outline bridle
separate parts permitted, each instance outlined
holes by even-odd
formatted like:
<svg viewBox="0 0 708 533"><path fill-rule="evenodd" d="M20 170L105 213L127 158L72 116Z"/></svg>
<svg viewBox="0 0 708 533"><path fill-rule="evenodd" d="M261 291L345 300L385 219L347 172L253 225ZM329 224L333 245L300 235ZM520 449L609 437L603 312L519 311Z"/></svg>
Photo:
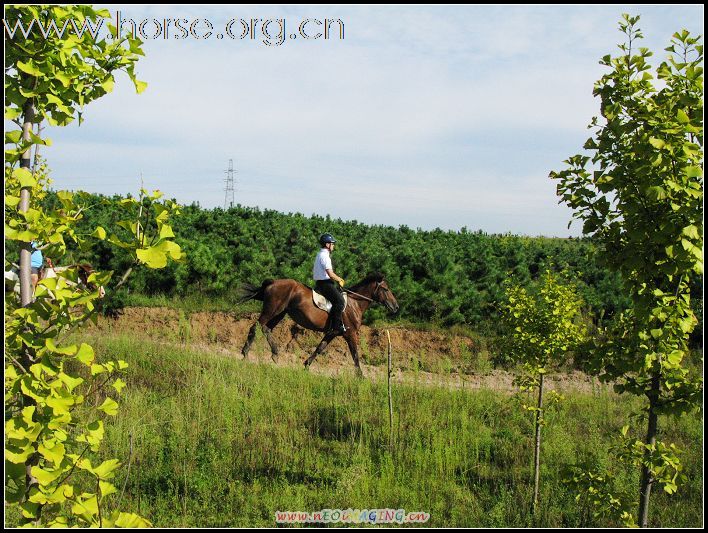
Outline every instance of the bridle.
<svg viewBox="0 0 708 533"><path fill-rule="evenodd" d="M344 291L355 296L375 304L386 305L373 299L355 292L345 288ZM389 288L383 287L383 281L381 282L377 282L376 287L373 292L372 296L376 296L377 292L381 289L385 290L390 292Z"/></svg>

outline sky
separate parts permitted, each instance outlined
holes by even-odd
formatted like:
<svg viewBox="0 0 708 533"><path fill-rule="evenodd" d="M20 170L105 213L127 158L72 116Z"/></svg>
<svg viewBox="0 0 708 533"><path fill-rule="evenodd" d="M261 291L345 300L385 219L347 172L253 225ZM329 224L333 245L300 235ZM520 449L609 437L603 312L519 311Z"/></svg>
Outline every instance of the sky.
<svg viewBox="0 0 708 533"><path fill-rule="evenodd" d="M54 145L42 150L52 170L53 188L108 194L137 194L142 184L184 204L199 203L203 208L225 207L226 169L231 158L235 168L235 203L248 206L410 228L478 231L564 237L581 235L580 223L567 227L573 213L559 203L548 172L564 168L563 160L582 151L591 118L599 114L599 101L591 95L594 83L607 71L598 62L603 55L617 53L624 36L617 29L622 13L639 14L644 46L654 51L653 64L663 61L672 33L684 29L703 35L703 7L699 5L523 6L232 6L108 5L112 16L143 24L145 56L136 65L137 76L149 85L139 96L127 76L119 72L113 92L85 107L83 124L45 130ZM181 26L195 31L186 38L172 25L165 40L165 19L182 19ZM343 21L332 25L328 40L322 36L324 19ZM233 38L217 38L230 20ZM209 31L205 19L214 27L210 38L196 39ZM276 36L284 24L286 37L280 45Z"/></svg>

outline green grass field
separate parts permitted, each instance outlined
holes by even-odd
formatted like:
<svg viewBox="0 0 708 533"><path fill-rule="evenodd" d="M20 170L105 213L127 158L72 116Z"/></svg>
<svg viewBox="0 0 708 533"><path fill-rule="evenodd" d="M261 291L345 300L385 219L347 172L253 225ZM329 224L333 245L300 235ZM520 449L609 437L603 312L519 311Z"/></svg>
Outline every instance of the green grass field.
<svg viewBox="0 0 708 533"><path fill-rule="evenodd" d="M118 416L110 419L103 452L124 462L114 483L121 489L126 484L121 510L137 512L161 527L274 526L275 511L317 511L323 509L400 509L430 512L429 526L524 527L613 526L605 519L593 519L561 480L563 466L581 461L610 466L610 440L628 420L631 399L604 392L593 395L571 394L547 415L542 455L541 510L534 516L529 512L532 487L532 416L521 409L519 397L490 391L457 391L414 385L394 387L394 449L388 449L389 428L386 384L344 377L328 378L298 370L250 363L223 356L153 343L143 338L93 333L80 338L94 346L98 357L123 357L130 365ZM656 490L652 495L651 525L655 527L700 527L702 523L702 426L699 414L679 421L661 420L662 431L682 448L687 481L673 497ZM637 499L638 472L630 471L617 478L621 489ZM134 449L127 481L130 441Z"/></svg>

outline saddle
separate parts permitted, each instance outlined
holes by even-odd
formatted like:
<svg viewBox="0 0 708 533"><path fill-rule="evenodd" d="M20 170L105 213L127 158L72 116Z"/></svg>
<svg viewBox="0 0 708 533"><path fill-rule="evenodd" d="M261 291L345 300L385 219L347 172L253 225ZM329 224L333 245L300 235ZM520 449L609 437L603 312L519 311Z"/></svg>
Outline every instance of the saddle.
<svg viewBox="0 0 708 533"><path fill-rule="evenodd" d="M328 300L321 294L312 289L313 298L313 302L315 306L329 313L332 307L332 303ZM343 295L344 299L344 308L345 310L348 303L348 296L345 292Z"/></svg>

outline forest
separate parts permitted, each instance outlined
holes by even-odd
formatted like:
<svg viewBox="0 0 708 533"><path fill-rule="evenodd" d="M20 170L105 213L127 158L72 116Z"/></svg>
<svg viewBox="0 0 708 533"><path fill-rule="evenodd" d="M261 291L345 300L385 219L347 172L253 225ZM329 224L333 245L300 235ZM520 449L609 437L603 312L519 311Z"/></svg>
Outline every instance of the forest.
<svg viewBox="0 0 708 533"><path fill-rule="evenodd" d="M195 293L234 300L242 282L258 283L267 278L292 278L311 286L312 260L319 247L318 238L324 232L331 232L339 243L333 259L336 270L351 286L372 271L384 272L401 306L397 319L402 321L434 323L444 327L464 325L479 333L494 332L507 279L526 286L545 270L564 271L576 285L586 305L586 315L596 321L607 321L629 305L618 275L603 267L590 240L577 238L554 238L491 234L463 228L459 231L426 230L366 224L323 216L286 213L238 205L229 209L205 209L194 203L184 207L172 226L176 241L186 253L186 260L158 270L137 268L124 287L127 291L146 295L185 296ZM90 250L71 249L65 261L91 263L96 269L114 271L113 284L131 265L131 256L107 242L97 242ZM85 194L82 201L86 206L79 228L89 233L96 225L114 228L120 214L113 208L121 199ZM382 318L385 310L374 308L367 317L371 321ZM55 193L50 193L45 200L50 208L59 202ZM700 298L700 280L695 280L695 296Z"/></svg>
<svg viewBox="0 0 708 533"><path fill-rule="evenodd" d="M176 241L187 255L181 263L171 262L163 269L136 269L118 294L112 293L107 307L120 307L126 292L151 296L185 297L195 294L236 302L240 283L247 282L260 284L264 279L293 278L311 287L312 260L319 247L318 238L324 232L332 233L339 243L332 260L336 270L351 286L371 272L384 273L402 308L393 320L437 325L441 327L464 326L479 334L499 334L498 316L508 280L527 287L545 270L561 272L576 286L585 303L585 318L597 324L606 324L629 305L620 276L604 267L592 241L587 238L556 238L493 234L462 228L458 231L412 229L406 226L371 225L324 216L287 213L238 205L228 209L205 209L195 203L182 207L172 226ZM134 261L129 254L105 241L98 241L89 249L70 248L64 262L88 262L101 271L114 271L113 286ZM85 207L78 229L88 233L97 226L114 228L120 214L117 207L122 197L80 193ZM702 325L702 279L694 275L691 285L692 307ZM385 317L385 309L374 307L366 316L372 322ZM50 192L45 199L47 207L56 207L59 202L55 192ZM700 338L699 327L692 339L694 346ZM12 256L11 243L6 244L8 254ZM50 247L45 255L52 256Z"/></svg>

